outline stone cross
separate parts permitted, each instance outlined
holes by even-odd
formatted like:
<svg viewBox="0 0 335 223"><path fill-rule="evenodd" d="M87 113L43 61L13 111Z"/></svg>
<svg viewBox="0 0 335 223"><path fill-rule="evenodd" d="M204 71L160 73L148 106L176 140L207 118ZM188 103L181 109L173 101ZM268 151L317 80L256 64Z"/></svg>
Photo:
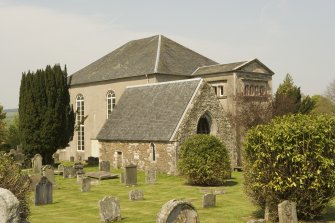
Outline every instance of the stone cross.
<svg viewBox="0 0 335 223"><path fill-rule="evenodd" d="M205 208L210 207L214 207L216 204L216 195L211 193L206 193L208 194L204 194L203 197L202 207Z"/></svg>
<svg viewBox="0 0 335 223"><path fill-rule="evenodd" d="M36 154L31 160L32 164L32 168L34 173L41 173L42 163L43 158L42 157L40 154Z"/></svg>
<svg viewBox="0 0 335 223"><path fill-rule="evenodd" d="M106 223L112 221L121 221L120 205L118 199L110 196L106 196L101 200L99 201L99 205L100 215L101 221Z"/></svg>
<svg viewBox="0 0 335 223"><path fill-rule="evenodd" d="M179 222L196 223L200 223L197 212L194 206L190 203L186 201L178 200L171 200L169 201L163 205L160 211L157 216L156 223Z"/></svg>
<svg viewBox="0 0 335 223"><path fill-rule="evenodd" d="M135 190L131 190L129 193L129 200L135 201L138 200L142 200L144 199L144 195L143 191L138 189L133 189Z"/></svg>
<svg viewBox="0 0 335 223"><path fill-rule="evenodd" d="M148 184L155 184L156 182L156 170L154 169L147 169L145 172L145 182Z"/></svg>
<svg viewBox="0 0 335 223"><path fill-rule="evenodd" d="M284 201L278 205L278 209L279 223L296 223L298 222L296 208L296 204L297 203L286 200L287 201Z"/></svg>
<svg viewBox="0 0 335 223"><path fill-rule="evenodd" d="M137 183L137 166L135 165L129 165L125 167L125 175L124 180L126 185L136 185Z"/></svg>
<svg viewBox="0 0 335 223"><path fill-rule="evenodd" d="M110 172L110 162L108 161L100 161L99 166L99 170L102 171Z"/></svg>
<svg viewBox="0 0 335 223"><path fill-rule="evenodd" d="M40 181L36 186L35 191L35 205L39 205L50 204L53 202L53 188L52 184L48 179L47 177L43 176Z"/></svg>
<svg viewBox="0 0 335 223"><path fill-rule="evenodd" d="M88 177L83 177L81 183L82 181L81 186L81 192L89 192L91 187L91 179Z"/></svg>

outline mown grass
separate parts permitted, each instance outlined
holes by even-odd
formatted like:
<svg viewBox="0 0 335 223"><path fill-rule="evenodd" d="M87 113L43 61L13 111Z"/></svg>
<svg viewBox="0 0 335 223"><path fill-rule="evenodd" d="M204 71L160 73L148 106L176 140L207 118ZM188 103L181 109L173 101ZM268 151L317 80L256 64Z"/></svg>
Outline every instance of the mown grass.
<svg viewBox="0 0 335 223"><path fill-rule="evenodd" d="M160 174L157 177L157 183L153 185L148 185L144 183L144 172L138 172L138 185L133 187L128 187L120 183L119 179L106 180L102 181L97 185L92 185L90 192L84 193L80 192L80 185L76 183L76 179L64 179L60 176L56 176L56 183L58 188L53 190L53 204L41 206L34 206L33 201L31 205L31 215L29 220L33 223L51 223L55 222L88 223L100 222L98 201L107 195L118 197L121 208L122 222L126 223L135 222L151 223L156 221L156 216L163 204L172 199L183 199L191 201L196 208L201 222L208 223L231 223L246 222L251 218L255 218L254 214L257 213L257 208L251 203L243 192L243 179L242 174L238 172L234 172L231 179L225 186L219 187L205 187L191 186L184 184L184 180L177 176L171 176ZM206 209L201 207L202 196L204 192L212 189L219 190L224 190L226 194L217 195L217 200L216 207ZM129 201L128 196L128 192L134 188L143 190L145 200L141 201ZM334 209L335 203L327 209L328 214L325 214L325 220L335 220L335 216ZM85 172L92 171L96 171L98 168L85 168ZM112 170L113 173L119 173L119 170ZM33 193L30 195L33 200Z"/></svg>

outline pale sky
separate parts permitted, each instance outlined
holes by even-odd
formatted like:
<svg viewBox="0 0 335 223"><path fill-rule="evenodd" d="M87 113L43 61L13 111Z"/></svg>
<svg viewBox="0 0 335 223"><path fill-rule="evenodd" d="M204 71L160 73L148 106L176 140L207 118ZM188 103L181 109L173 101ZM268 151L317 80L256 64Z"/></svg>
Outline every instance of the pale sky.
<svg viewBox="0 0 335 223"><path fill-rule="evenodd" d="M56 0L0 0L0 103L6 109L18 107L20 83L22 72L43 68L48 64L53 65L59 62L62 66L67 65L69 75L80 69L131 40L161 34L219 63L228 63L249 60L257 58L274 71L273 86L275 91L287 73L291 74L296 85L300 86L303 93L311 95L324 93L326 87L335 77L333 66L335 51L335 1L331 0L219 0L140 0Z"/></svg>

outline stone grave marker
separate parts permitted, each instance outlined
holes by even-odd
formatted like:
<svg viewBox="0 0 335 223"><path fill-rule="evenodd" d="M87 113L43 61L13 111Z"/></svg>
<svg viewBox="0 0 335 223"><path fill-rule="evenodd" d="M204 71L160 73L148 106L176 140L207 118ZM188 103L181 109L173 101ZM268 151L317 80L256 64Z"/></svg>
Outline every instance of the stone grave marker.
<svg viewBox="0 0 335 223"><path fill-rule="evenodd" d="M30 189L31 191L35 191L35 188L38 182L40 182L40 180L42 177L42 175L40 174L35 174L30 176L29 177L30 185Z"/></svg>
<svg viewBox="0 0 335 223"><path fill-rule="evenodd" d="M63 178L72 178L76 177L75 170L72 166L64 166L63 171Z"/></svg>
<svg viewBox="0 0 335 223"><path fill-rule="evenodd" d="M142 200L144 199L144 195L143 191L138 189L133 189L135 190L131 190L129 193L129 200L135 201L138 200Z"/></svg>
<svg viewBox="0 0 335 223"><path fill-rule="evenodd" d="M14 194L10 191L4 188L0 188L0 221L1 223L5 223L20 222L19 207L20 204L19 201Z"/></svg>
<svg viewBox="0 0 335 223"><path fill-rule="evenodd" d="M89 192L91 187L91 179L88 177L83 177L81 183L81 192Z"/></svg>
<svg viewBox="0 0 335 223"><path fill-rule="evenodd" d="M47 177L43 176L42 177L40 181L36 186L35 191L35 205L39 205L50 204L53 202L53 188L52 184L48 179Z"/></svg>
<svg viewBox="0 0 335 223"><path fill-rule="evenodd" d="M85 173L84 170L84 165L80 163L75 163L73 166L75 170L75 173L77 177L77 183L81 182L82 178L83 178Z"/></svg>
<svg viewBox="0 0 335 223"><path fill-rule="evenodd" d="M156 182L156 170L154 169L147 169L145 172L145 182L148 184L155 184Z"/></svg>
<svg viewBox="0 0 335 223"><path fill-rule="evenodd" d="M124 183L125 175L123 171L121 174L120 172L120 183Z"/></svg>
<svg viewBox="0 0 335 223"><path fill-rule="evenodd" d="M100 215L101 221L106 223L112 221L121 221L120 205L118 199L114 197L109 196L105 196L102 200L99 201L99 205Z"/></svg>
<svg viewBox="0 0 335 223"><path fill-rule="evenodd" d="M54 168L50 165L46 165L42 167L42 175L48 178L48 179L53 185L54 188L55 186L55 181L54 172Z"/></svg>
<svg viewBox="0 0 335 223"><path fill-rule="evenodd" d="M137 183L137 166L135 165L129 165L125 167L125 175L124 180L126 185L136 185Z"/></svg>
<svg viewBox="0 0 335 223"><path fill-rule="evenodd" d="M210 207L214 207L216 204L216 195L211 193L208 193L203 195L202 207L205 208Z"/></svg>
<svg viewBox="0 0 335 223"><path fill-rule="evenodd" d="M95 164L95 160L94 157L90 156L91 157L88 157L87 161L88 165L94 165Z"/></svg>
<svg viewBox="0 0 335 223"><path fill-rule="evenodd" d="M184 222L191 223L200 223L199 218L196 210L194 206L189 202L181 200L171 200L169 201L163 205L160 211L157 216L156 223Z"/></svg>
<svg viewBox="0 0 335 223"><path fill-rule="evenodd" d="M108 161L100 161L99 166L99 170L102 171L110 172L110 162Z"/></svg>
<svg viewBox="0 0 335 223"><path fill-rule="evenodd" d="M74 162L74 156L70 156L70 162Z"/></svg>
<svg viewBox="0 0 335 223"><path fill-rule="evenodd" d="M279 223L296 223L298 222L296 208L296 204L297 203L286 200L287 201L284 201L278 205L278 209Z"/></svg>
<svg viewBox="0 0 335 223"><path fill-rule="evenodd" d="M55 163L59 163L59 153L55 153L52 155L53 161Z"/></svg>
<svg viewBox="0 0 335 223"><path fill-rule="evenodd" d="M41 173L42 163L43 158L42 157L40 154L36 154L31 160L32 164L32 169L34 173Z"/></svg>

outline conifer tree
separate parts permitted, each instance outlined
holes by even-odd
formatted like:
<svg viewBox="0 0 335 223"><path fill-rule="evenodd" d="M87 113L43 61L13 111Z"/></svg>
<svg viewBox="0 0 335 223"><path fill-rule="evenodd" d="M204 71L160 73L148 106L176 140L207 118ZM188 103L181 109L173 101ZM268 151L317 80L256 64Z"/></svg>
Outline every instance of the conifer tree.
<svg viewBox="0 0 335 223"><path fill-rule="evenodd" d="M4 106L0 105L0 145L4 142L6 134L6 129L4 120L6 117L6 113L3 112L3 107Z"/></svg>

